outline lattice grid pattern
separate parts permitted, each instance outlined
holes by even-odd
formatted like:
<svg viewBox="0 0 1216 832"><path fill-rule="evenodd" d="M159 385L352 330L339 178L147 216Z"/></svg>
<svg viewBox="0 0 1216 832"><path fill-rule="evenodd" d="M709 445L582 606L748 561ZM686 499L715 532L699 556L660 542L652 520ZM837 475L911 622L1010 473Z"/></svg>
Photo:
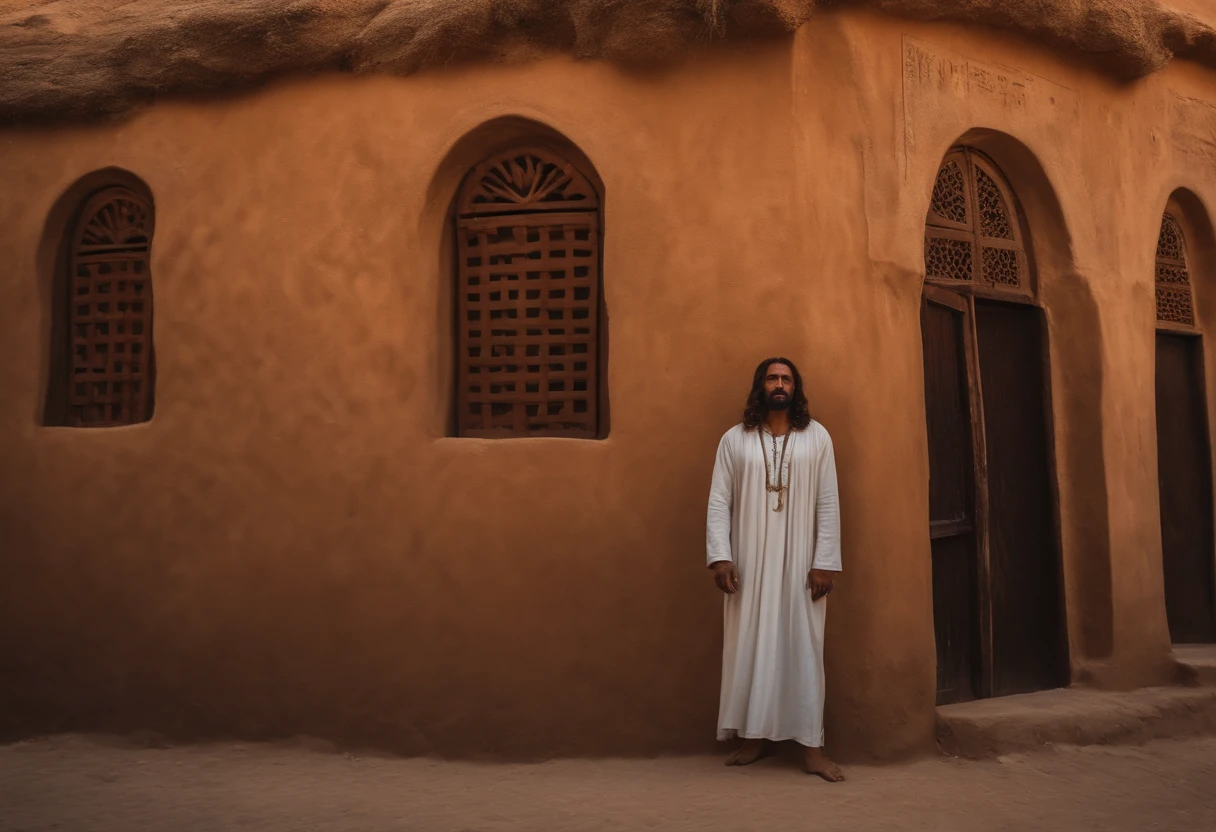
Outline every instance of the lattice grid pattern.
<svg viewBox="0 0 1216 832"><path fill-rule="evenodd" d="M950 153L939 168L927 221L925 244L926 278L930 280L981 282L989 286L1011 289L1026 295L1030 288L1026 279L1027 267L1011 193L991 163L978 161L976 152L963 148ZM979 263L974 262L978 248Z"/></svg>
<svg viewBox="0 0 1216 832"><path fill-rule="evenodd" d="M949 160L940 169L935 183L931 205L932 210L945 219L964 225L967 221L966 181L961 168L955 161Z"/></svg>
<svg viewBox="0 0 1216 832"><path fill-rule="evenodd" d="M1192 291L1187 267L1185 237L1176 219L1168 214L1163 214L1156 254L1155 272L1157 317L1158 321L1187 326L1195 325Z"/></svg>
<svg viewBox="0 0 1216 832"><path fill-rule="evenodd" d="M1191 294L1189 288L1178 288L1161 285L1157 285L1156 293L1157 319L1161 321L1189 326L1193 326L1195 322Z"/></svg>
<svg viewBox="0 0 1216 832"><path fill-rule="evenodd" d="M995 238L1013 240L1014 237L1004 197L996 183L979 166L975 167L977 200L979 208L980 233L985 236Z"/></svg>
<svg viewBox="0 0 1216 832"><path fill-rule="evenodd" d="M461 360L460 421L464 431L532 435L559 433L594 435L596 420L596 323L598 303L598 233L595 214L551 216L504 216L494 221L461 224L460 232L460 274Z"/></svg>
<svg viewBox="0 0 1216 832"><path fill-rule="evenodd" d="M562 436L594 438L598 430L599 231L598 199L587 180L568 162L542 149L506 153L477 167L466 182L460 203L464 211L457 219L459 324L457 398L459 433L465 436Z"/></svg>
<svg viewBox="0 0 1216 832"><path fill-rule="evenodd" d="M1157 258L1169 261L1184 262L1186 258L1185 251L1184 238L1180 227L1175 219L1168 214L1164 214L1160 230L1156 254Z"/></svg>
<svg viewBox="0 0 1216 832"><path fill-rule="evenodd" d="M70 376L68 382L69 426L96 427L137 423L148 419L151 398L152 320L152 291L149 262L151 232L150 207L132 192L114 187L98 194L87 203L74 239L69 287Z"/></svg>
<svg viewBox="0 0 1216 832"><path fill-rule="evenodd" d="M972 280L972 245L971 241L934 237L926 237L926 272L928 277L937 279L967 281Z"/></svg>
<svg viewBox="0 0 1216 832"><path fill-rule="evenodd" d="M1155 270L1155 280L1159 283L1189 286L1189 276L1187 270L1181 267L1157 263Z"/></svg>
<svg viewBox="0 0 1216 832"><path fill-rule="evenodd" d="M1020 282L1020 267L1018 253L1012 249L983 246L981 255L983 276L985 280L991 283L1012 286L1018 286Z"/></svg>

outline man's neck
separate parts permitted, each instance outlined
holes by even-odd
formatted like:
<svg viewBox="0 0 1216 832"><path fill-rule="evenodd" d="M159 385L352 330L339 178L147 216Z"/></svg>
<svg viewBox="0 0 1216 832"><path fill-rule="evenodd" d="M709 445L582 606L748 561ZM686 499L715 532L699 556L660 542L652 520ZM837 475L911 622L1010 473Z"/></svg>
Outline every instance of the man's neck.
<svg viewBox="0 0 1216 832"><path fill-rule="evenodd" d="M765 425L769 432L776 436L783 436L788 432L789 428L788 410L773 410L766 413Z"/></svg>

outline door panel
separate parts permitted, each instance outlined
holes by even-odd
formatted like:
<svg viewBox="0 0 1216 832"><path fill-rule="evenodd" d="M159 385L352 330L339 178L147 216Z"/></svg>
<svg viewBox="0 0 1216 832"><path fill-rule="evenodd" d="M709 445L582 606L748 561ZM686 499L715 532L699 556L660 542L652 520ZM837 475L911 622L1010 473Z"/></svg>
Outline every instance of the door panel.
<svg viewBox="0 0 1216 832"><path fill-rule="evenodd" d="M1216 615L1213 594L1212 487L1208 435L1199 337L1158 333L1156 349L1156 396L1158 443L1159 497L1162 535L1162 557L1167 615L1171 639L1174 643L1216 642Z"/></svg>
<svg viewBox="0 0 1216 832"><path fill-rule="evenodd" d="M1005 695L1062 686L1067 680L1059 556L1055 523L1040 310L1034 307L976 300L975 306L978 358L982 388L988 491L988 556L992 638L992 695Z"/></svg>
<svg viewBox="0 0 1216 832"><path fill-rule="evenodd" d="M936 703L940 705L973 700L978 696L977 674L980 666L976 609L975 545L971 535L954 535L931 540L934 621L937 664L937 686Z"/></svg>
<svg viewBox="0 0 1216 832"><path fill-rule="evenodd" d="M930 527L933 579L933 601L937 657L937 699L939 704L969 700L978 695L974 677L979 666L977 651L979 646L976 607L977 592L974 511L974 476L965 341L966 314L958 308L943 305L925 297L922 308L922 332L930 477Z"/></svg>

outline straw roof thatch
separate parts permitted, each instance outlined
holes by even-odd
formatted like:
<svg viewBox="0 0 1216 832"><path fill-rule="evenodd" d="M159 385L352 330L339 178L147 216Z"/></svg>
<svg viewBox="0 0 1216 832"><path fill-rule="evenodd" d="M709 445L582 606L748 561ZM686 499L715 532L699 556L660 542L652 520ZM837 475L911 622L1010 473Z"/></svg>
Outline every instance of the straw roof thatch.
<svg viewBox="0 0 1216 832"><path fill-rule="evenodd" d="M852 5L912 18L962 21L1014 30L1092 58L1104 71L1127 78L1148 74L1177 56L1216 66L1216 32L1205 22L1179 9L1180 4L1201 7L1196 0L992 0L8 0L0 6L0 122L89 119L126 112L158 95L240 89L281 74L312 71L387 72L404 74L457 61L495 59L556 51L631 65L656 66L677 58L691 47L714 41L790 33L808 20L816 9Z"/></svg>

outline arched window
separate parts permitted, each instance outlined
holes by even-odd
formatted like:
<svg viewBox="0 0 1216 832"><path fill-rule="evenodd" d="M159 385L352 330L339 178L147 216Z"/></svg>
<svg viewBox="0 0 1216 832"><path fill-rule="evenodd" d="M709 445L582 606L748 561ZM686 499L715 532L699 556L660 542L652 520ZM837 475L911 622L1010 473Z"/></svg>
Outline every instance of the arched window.
<svg viewBox="0 0 1216 832"><path fill-rule="evenodd" d="M1022 233L1012 191L995 165L980 153L969 148L956 148L945 157L936 178L925 229L925 262L927 279L955 286L966 283L1019 294L1030 294L1031 290Z"/></svg>
<svg viewBox="0 0 1216 832"><path fill-rule="evenodd" d="M1181 227L1174 217L1167 213L1163 217L1157 246L1155 272L1157 320L1161 322L1192 327L1195 323L1191 287L1187 265L1185 240Z"/></svg>
<svg viewBox="0 0 1216 832"><path fill-rule="evenodd" d="M66 365L66 424L77 427L101 427L146 422L151 416L153 399L152 288L149 261L153 224L152 208L146 199L128 188L114 186L96 192L86 200L71 233L66 280L67 329L69 341Z"/></svg>
<svg viewBox="0 0 1216 832"><path fill-rule="evenodd" d="M490 437L554 436L596 438L599 426L600 332L600 237L599 198L587 178L565 159L546 149L528 147L489 158L469 173L460 190L456 219L458 316L457 401L459 435Z"/></svg>

